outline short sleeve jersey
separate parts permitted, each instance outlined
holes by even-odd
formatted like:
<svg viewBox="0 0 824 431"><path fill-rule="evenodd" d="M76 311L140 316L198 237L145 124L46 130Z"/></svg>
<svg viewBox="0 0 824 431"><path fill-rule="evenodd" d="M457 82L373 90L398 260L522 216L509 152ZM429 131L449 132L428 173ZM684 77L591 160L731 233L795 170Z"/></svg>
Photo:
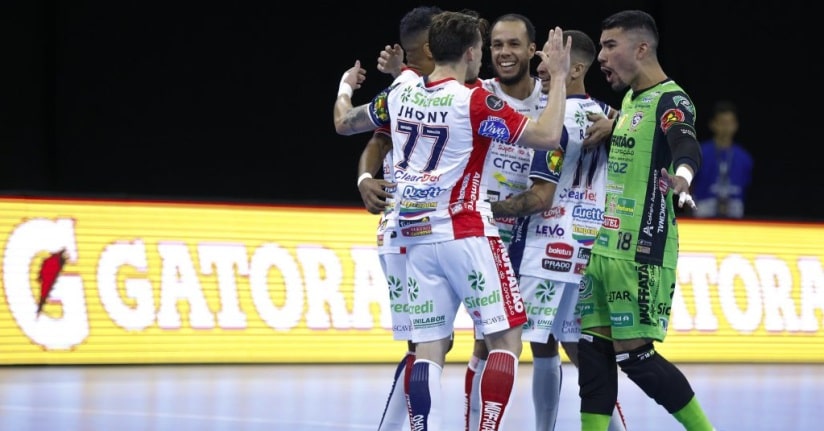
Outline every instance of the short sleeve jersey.
<svg viewBox="0 0 824 431"><path fill-rule="evenodd" d="M610 142L604 221L591 253L640 263L658 265L675 269L678 256L678 232L671 189L661 175L662 167L671 172L673 160L666 134L677 124L683 125L677 133L694 133L695 109L690 98L681 87L671 80L667 80L641 92L628 91L622 102L620 115L616 122Z"/></svg>
<svg viewBox="0 0 824 431"><path fill-rule="evenodd" d="M369 109L372 120L378 127L389 124L393 143L393 174L396 184L395 196L398 228L397 246L425 242L437 242L475 236L499 236L492 214L483 180L485 159L492 141L496 139L511 144L517 144L529 119L516 111L498 97L482 88L469 88L452 78L431 82L425 76L407 82L393 85L370 102Z"/></svg>
<svg viewBox="0 0 824 431"><path fill-rule="evenodd" d="M492 144L485 163L485 183L490 202L496 202L522 192L527 189L528 185L530 164L532 159L533 149L496 140ZM505 101L515 110L535 120L547 105L547 97L542 91L540 79L533 77L533 91L526 99L518 99L506 94L497 78L483 79L483 87ZM496 221L501 237L505 244L509 245L516 219L512 217L497 217Z"/></svg>
<svg viewBox="0 0 824 431"><path fill-rule="evenodd" d="M587 117L588 113L609 114L609 106L585 95L570 95L566 101L564 126L566 139L561 149L550 151L535 151L529 177L557 184L551 209L541 213L519 218L509 251L514 265L520 274L569 283L578 283L588 262L591 249L603 220L607 169L607 150L605 144L589 149L583 147L586 130L591 124Z"/></svg>

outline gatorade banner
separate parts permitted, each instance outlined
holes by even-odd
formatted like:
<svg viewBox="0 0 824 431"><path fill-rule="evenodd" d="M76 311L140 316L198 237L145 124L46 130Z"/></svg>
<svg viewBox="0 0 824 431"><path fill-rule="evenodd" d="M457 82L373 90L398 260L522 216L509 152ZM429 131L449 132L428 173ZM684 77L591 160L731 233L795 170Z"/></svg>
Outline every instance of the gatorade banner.
<svg viewBox="0 0 824 431"><path fill-rule="evenodd" d="M387 287L377 256L375 231L379 217L357 208L206 204L120 201L0 198L0 270L2 274L2 297L0 301L0 364L242 363L345 363L395 362L406 349L405 343L392 340ZM658 348L671 360L681 362L824 362L824 246L824 224L688 220L679 220L681 236L680 261L668 337ZM473 338L470 319L461 311L449 362L465 362L470 356ZM526 347L521 360L532 359Z"/></svg>

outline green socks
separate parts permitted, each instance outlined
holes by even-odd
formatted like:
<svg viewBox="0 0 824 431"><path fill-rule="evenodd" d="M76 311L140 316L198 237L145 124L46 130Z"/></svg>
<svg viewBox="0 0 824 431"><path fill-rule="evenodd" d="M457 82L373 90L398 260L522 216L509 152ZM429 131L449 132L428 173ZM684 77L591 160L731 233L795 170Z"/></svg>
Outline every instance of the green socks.
<svg viewBox="0 0 824 431"><path fill-rule="evenodd" d="M581 412L581 431L606 431L608 428L610 423L611 417L610 415L605 415L590 413Z"/></svg>
<svg viewBox="0 0 824 431"><path fill-rule="evenodd" d="M674 417L684 426L687 431L713 431L714 429L694 395L693 397L686 406L673 414Z"/></svg>

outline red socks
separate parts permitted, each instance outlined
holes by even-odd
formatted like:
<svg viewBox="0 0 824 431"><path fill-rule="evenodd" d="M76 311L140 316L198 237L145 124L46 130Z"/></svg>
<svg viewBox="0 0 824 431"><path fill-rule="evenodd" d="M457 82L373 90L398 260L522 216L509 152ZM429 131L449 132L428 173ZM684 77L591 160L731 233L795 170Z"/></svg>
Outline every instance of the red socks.
<svg viewBox="0 0 824 431"><path fill-rule="evenodd" d="M496 431L500 429L507 406L512 394L517 368L518 360L516 356L510 352L503 350L493 350L489 354L485 367L481 375L480 389L481 405L481 411L480 430L485 431Z"/></svg>

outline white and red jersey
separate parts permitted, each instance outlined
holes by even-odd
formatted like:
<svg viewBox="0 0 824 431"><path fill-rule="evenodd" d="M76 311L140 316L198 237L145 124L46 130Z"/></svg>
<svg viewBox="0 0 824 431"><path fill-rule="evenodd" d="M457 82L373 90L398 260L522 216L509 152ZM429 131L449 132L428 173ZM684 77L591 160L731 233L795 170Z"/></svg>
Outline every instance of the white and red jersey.
<svg viewBox="0 0 824 431"><path fill-rule="evenodd" d="M397 212L392 210L396 200L390 198L386 201L390 204L381 214L378 225L377 232L377 245L379 254L395 253L401 253L403 249L399 246L394 244L393 240L397 235ZM421 74L417 71L408 67L404 67L399 75L395 79L392 84L394 86L410 80L421 78ZM383 178L388 181L392 181L393 175L392 151L388 152L383 161ZM391 133L388 123L379 127L374 133L379 134L384 134L391 139Z"/></svg>
<svg viewBox="0 0 824 431"><path fill-rule="evenodd" d="M529 183L529 175L533 149L495 140L491 146L485 162L485 173L484 182L490 202L502 200L526 190ZM483 87L505 101L515 110L535 120L547 105L547 95L542 93L541 80L533 76L533 91L526 99L518 99L506 94L501 86L499 79L493 78L482 80ZM511 240L512 232L516 221L516 217L500 217L495 219L502 239L508 247Z"/></svg>
<svg viewBox="0 0 824 431"><path fill-rule="evenodd" d="M520 274L556 281L578 283L588 262L591 249L604 218L605 192L608 153L605 145L599 145L591 149L583 149L583 142L586 130L591 123L587 118L588 112L609 113L609 106L584 95L567 97L564 124L566 140L563 150L545 151L534 151L530 177L557 183L551 210L519 219L509 249L513 264Z"/></svg>
<svg viewBox="0 0 824 431"><path fill-rule="evenodd" d="M393 177L396 184L395 196L398 228L397 245L429 243L476 236L500 236L494 222L483 179L486 156L494 139L513 144L517 143L529 119L516 111L497 96L482 88L468 88L461 82L451 79L429 82L424 76L404 83L395 83L386 91L376 96L370 104L369 111L374 123L379 126L389 123L393 142Z"/></svg>

